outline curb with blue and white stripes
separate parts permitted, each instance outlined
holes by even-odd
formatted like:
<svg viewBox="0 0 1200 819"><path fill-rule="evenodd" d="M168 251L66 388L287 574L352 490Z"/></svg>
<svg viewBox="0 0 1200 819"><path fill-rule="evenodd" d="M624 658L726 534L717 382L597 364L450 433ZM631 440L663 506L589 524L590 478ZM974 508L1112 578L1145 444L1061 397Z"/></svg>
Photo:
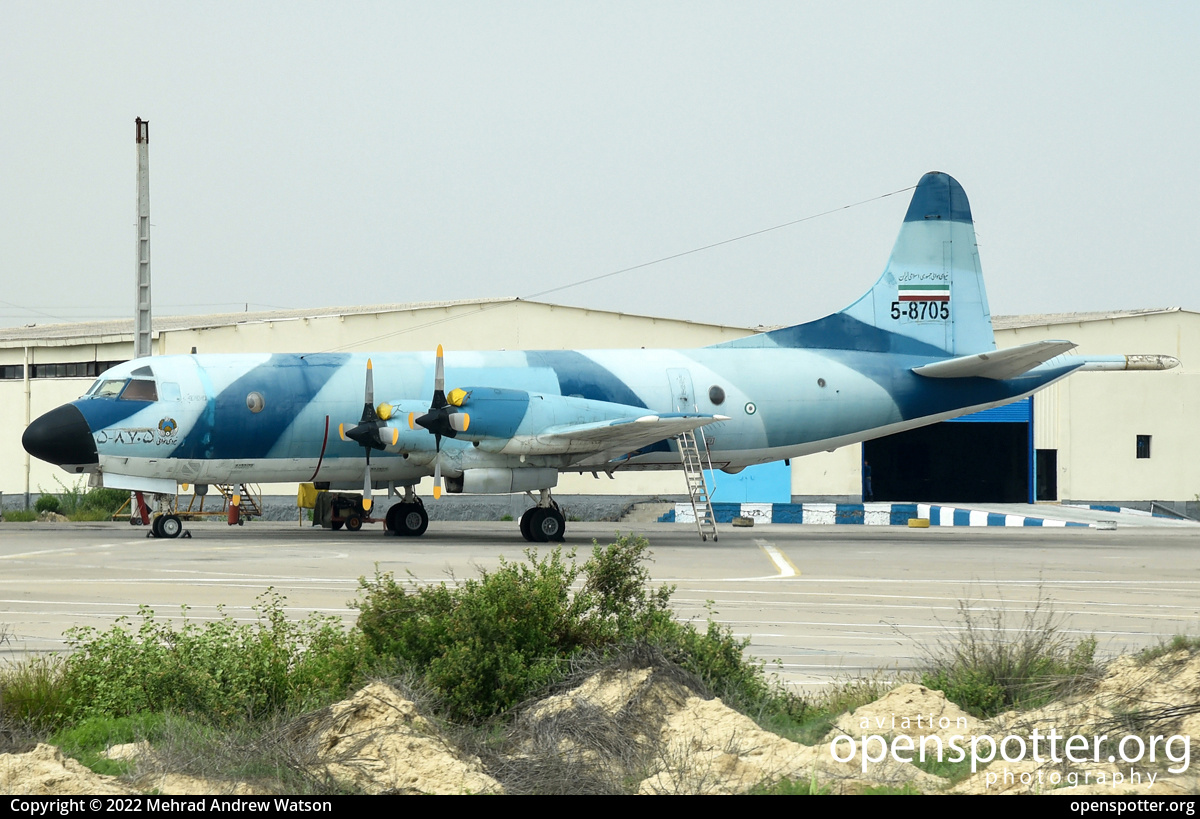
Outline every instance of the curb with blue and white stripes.
<svg viewBox="0 0 1200 819"><path fill-rule="evenodd" d="M755 525L772 524L816 524L883 525L906 526L911 518L927 518L931 527L953 526L996 527L1089 527L1084 523L919 503L873 503L851 504L822 503L789 504L779 503L713 503L713 511L717 523L731 523L735 517L753 518ZM695 523L695 517L691 503L677 503L675 509L660 516L659 522Z"/></svg>

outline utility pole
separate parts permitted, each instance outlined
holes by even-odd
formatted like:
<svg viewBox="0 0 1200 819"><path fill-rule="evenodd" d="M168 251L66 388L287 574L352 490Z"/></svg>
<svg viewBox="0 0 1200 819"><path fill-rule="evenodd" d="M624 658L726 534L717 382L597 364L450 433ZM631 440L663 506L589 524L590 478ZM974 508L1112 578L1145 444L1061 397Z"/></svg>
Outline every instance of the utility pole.
<svg viewBox="0 0 1200 819"><path fill-rule="evenodd" d="M134 358L152 355L151 310L150 230L149 213L148 121L136 118L137 175L137 254L135 308L135 337Z"/></svg>

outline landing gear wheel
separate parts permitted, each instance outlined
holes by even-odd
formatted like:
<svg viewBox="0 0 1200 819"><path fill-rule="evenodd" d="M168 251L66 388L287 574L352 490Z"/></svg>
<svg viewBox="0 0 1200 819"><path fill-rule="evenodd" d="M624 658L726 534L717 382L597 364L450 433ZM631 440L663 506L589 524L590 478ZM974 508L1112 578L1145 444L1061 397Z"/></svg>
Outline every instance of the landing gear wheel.
<svg viewBox="0 0 1200 819"><path fill-rule="evenodd" d="M161 527L163 519L163 516L159 515L152 518L150 526L150 531L148 537L159 538L163 537Z"/></svg>
<svg viewBox="0 0 1200 819"><path fill-rule="evenodd" d="M353 532L361 530L363 524L361 518L357 516L352 516L346 519L345 524L347 530Z"/></svg>
<svg viewBox="0 0 1200 819"><path fill-rule="evenodd" d="M402 504L398 505L401 511L398 517L398 526L396 533L403 536L417 537L423 535L428 527L429 519L428 514L423 505L419 503L413 504Z"/></svg>
<svg viewBox="0 0 1200 819"><path fill-rule="evenodd" d="M535 542L563 542L565 533L565 520L557 509L548 507L537 508L537 513L531 518L529 528Z"/></svg>
<svg viewBox="0 0 1200 819"><path fill-rule="evenodd" d="M344 521L332 521L331 524L331 530L336 531L341 530L344 524Z"/></svg>
<svg viewBox="0 0 1200 819"><path fill-rule="evenodd" d="M180 518L174 515L168 515L158 518L158 536L166 538L177 538L183 530L182 524Z"/></svg>
<svg viewBox="0 0 1200 819"><path fill-rule="evenodd" d="M522 514L519 525L520 531L525 541L534 542L535 539L531 530L531 522L539 507L531 507Z"/></svg>

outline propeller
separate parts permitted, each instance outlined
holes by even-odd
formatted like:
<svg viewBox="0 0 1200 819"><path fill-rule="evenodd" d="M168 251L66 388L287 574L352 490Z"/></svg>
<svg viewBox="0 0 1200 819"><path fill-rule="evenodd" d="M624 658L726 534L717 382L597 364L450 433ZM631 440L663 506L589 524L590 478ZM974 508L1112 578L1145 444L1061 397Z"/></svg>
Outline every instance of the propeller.
<svg viewBox="0 0 1200 819"><path fill-rule="evenodd" d="M358 423L347 428L344 423L339 423L339 435L343 441L351 440L356 442L365 449L366 465L364 475L363 508L369 515L373 502L370 463L372 449L384 450L387 445L395 445L398 441L399 433L397 429L387 426L386 421L390 417L391 407L381 403L378 413L374 405L372 361L368 358L366 372L364 406L361 419Z"/></svg>
<svg viewBox="0 0 1200 819"><path fill-rule="evenodd" d="M408 419L410 430L420 426L435 435L435 451L434 498L439 499L442 491L441 470L441 441L443 436L453 438L459 433L467 431L470 421L469 414L459 409L471 394L461 389L453 389L448 397L445 390L443 347L438 344L436 356L434 394L429 410L426 414L417 417L415 413L409 413Z"/></svg>

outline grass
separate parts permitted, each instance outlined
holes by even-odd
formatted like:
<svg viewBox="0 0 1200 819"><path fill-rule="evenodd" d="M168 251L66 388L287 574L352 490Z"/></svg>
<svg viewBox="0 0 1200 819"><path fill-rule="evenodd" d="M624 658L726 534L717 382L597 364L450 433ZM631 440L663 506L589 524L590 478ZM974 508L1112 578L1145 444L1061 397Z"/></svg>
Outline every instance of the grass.
<svg viewBox="0 0 1200 819"><path fill-rule="evenodd" d="M1179 634L1174 636L1169 640L1161 640L1157 645L1146 648L1138 654L1138 658L1143 664L1175 652L1184 651L1195 652L1200 650L1200 637L1195 637Z"/></svg>
<svg viewBox="0 0 1200 819"><path fill-rule="evenodd" d="M0 721L19 733L33 734L45 731L60 723L60 717L68 708L68 694L63 682L63 660L55 655L35 655L22 662L10 664L0 671Z"/></svg>
<svg viewBox="0 0 1200 819"><path fill-rule="evenodd" d="M9 522L29 522L38 520L38 513L33 510L20 510L10 509L3 512L2 519Z"/></svg>
<svg viewBox="0 0 1200 819"><path fill-rule="evenodd" d="M1093 636L1074 641L1066 633L1062 616L1055 611L1052 602L1040 592L1037 599L1024 610L1015 624L1003 606L978 612L969 601L959 601L959 627L925 651L921 683L929 688L943 691L948 699L976 717L989 718L1010 709L1038 707L1093 679L1097 671L1094 658L1096 642Z"/></svg>
<svg viewBox="0 0 1200 819"><path fill-rule="evenodd" d="M95 717L87 718L68 728L61 729L49 738L50 743L59 747L65 755L73 757L97 773L116 776L132 773L134 766L129 760L114 760L106 758L104 754L109 748L116 745L156 740L162 733L167 717L163 714L145 713L132 717Z"/></svg>

